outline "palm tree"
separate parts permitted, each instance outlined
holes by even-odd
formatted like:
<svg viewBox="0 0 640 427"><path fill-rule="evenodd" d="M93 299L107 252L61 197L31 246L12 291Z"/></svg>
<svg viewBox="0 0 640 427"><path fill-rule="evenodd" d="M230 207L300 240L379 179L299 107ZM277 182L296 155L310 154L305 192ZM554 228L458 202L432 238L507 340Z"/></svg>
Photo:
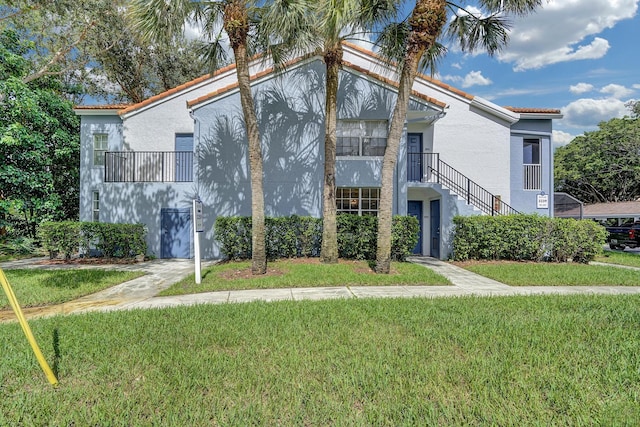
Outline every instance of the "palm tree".
<svg viewBox="0 0 640 427"><path fill-rule="evenodd" d="M289 34L288 40L284 43L290 51L301 52L309 52L315 49L320 51L326 67L325 88L325 129L324 152L323 206L323 231L320 258L323 263L334 263L338 262L336 188L337 98L339 82L339 71L342 65L343 57L342 41L361 38L374 26L395 13L397 4L396 0L348 0L290 1L282 0L273 4L277 5L268 12L270 16L263 20L272 30L264 32L278 35Z"/></svg>
<svg viewBox="0 0 640 427"><path fill-rule="evenodd" d="M378 231L376 261L376 273L390 273L393 187L393 176L404 123L408 107L410 91L420 66L433 65L432 59L437 56L437 52L443 53L437 42L446 26L449 13L453 13L455 18L448 23L448 35L457 41L464 51L472 51L480 47L484 48L491 56L507 45L509 23L505 17L506 14L523 15L533 12L541 4L541 0L478 0L477 4L485 15L478 15L465 10L458 14L459 6L447 0L417 0L414 8L407 22L392 26L382 34L379 42L383 49L383 54L388 58L399 60L401 65L397 100L390 125L386 149L383 161L378 222Z"/></svg>
<svg viewBox="0 0 640 427"><path fill-rule="evenodd" d="M221 61L226 59L225 51L221 43L221 33L218 29L220 21L228 39L235 58L237 79L249 148L251 184L252 236L252 274L266 274L266 256L263 181L263 163L260 137L254 103L250 85L249 56L249 34L258 12L247 0L227 0L203 3L190 0L135 0L132 5L133 14L137 22L137 27L146 35L153 38L159 38L172 35L182 31L186 20L193 19L203 24L204 31L213 39L206 54L214 70Z"/></svg>

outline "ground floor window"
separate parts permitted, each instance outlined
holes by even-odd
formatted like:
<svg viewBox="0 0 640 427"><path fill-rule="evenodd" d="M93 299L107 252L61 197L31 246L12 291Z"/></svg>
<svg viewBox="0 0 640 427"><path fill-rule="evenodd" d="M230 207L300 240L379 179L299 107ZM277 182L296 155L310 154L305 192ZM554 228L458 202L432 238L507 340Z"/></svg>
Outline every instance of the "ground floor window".
<svg viewBox="0 0 640 427"><path fill-rule="evenodd" d="M92 221L95 222L99 222L100 201L99 192L97 191L93 191L92 204Z"/></svg>
<svg viewBox="0 0 640 427"><path fill-rule="evenodd" d="M336 200L338 213L346 213L360 215L368 215L377 216L378 212L380 196L380 188L345 188L341 187L337 189L337 195Z"/></svg>

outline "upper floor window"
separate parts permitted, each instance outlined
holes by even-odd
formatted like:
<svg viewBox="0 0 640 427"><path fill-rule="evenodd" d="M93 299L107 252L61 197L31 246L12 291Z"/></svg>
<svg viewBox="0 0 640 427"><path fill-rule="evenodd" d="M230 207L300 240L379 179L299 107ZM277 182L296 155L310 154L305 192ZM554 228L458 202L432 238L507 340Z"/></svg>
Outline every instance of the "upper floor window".
<svg viewBox="0 0 640 427"><path fill-rule="evenodd" d="M93 135L93 166L104 166L105 153L108 149L108 134L98 133Z"/></svg>
<svg viewBox="0 0 640 427"><path fill-rule="evenodd" d="M540 164L540 143L539 139L529 139L525 138L523 144L523 164Z"/></svg>
<svg viewBox="0 0 640 427"><path fill-rule="evenodd" d="M336 129L337 139L336 156L383 156L385 151L388 132L386 120L338 120Z"/></svg>
<svg viewBox="0 0 640 427"><path fill-rule="evenodd" d="M377 216L378 212L380 196L380 188L342 188L338 187L336 196L337 212L340 213L346 213L360 215L368 215Z"/></svg>
<svg viewBox="0 0 640 427"><path fill-rule="evenodd" d="M540 159L540 139L529 139L525 138L523 142L523 176L524 190L541 190L542 184L542 177Z"/></svg>

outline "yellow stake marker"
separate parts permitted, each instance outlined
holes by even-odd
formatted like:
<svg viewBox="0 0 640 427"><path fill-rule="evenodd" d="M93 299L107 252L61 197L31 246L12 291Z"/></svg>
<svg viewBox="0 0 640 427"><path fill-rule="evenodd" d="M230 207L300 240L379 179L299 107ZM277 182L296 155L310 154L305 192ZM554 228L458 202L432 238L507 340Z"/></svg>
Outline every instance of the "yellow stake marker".
<svg viewBox="0 0 640 427"><path fill-rule="evenodd" d="M58 380L45 359L37 343L27 322L10 285L2 269L0 267L0 281L11 306L34 353L49 382L54 386L58 386Z"/></svg>

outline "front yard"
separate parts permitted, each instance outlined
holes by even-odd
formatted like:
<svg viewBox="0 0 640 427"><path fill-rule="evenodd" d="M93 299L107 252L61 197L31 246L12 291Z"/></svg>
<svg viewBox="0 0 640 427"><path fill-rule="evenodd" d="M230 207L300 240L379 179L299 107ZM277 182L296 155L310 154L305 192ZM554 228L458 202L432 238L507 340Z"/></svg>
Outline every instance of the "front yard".
<svg viewBox="0 0 640 427"><path fill-rule="evenodd" d="M338 264L328 265L320 263L319 258L297 258L269 262L267 275L260 276L252 276L249 261L220 263L204 269L201 285L195 285L194 274L185 278L160 294L162 296L176 295L225 290L314 287L349 286L429 285L451 285L448 279L417 264L393 262L390 275L375 274L366 261L345 260L341 259Z"/></svg>
<svg viewBox="0 0 640 427"><path fill-rule="evenodd" d="M470 261L468 262L456 262L455 264L475 273L512 286L640 286L640 270L625 269L613 266L579 264L575 263L544 263L501 261Z"/></svg>
<svg viewBox="0 0 640 427"><path fill-rule="evenodd" d="M640 296L597 296L587 295L480 298L345 300L233 304L100 313L43 319L30 322L35 335L61 383L56 390L49 386L17 324L0 324L2 398L0 402L0 425L161 425L165 426L266 425L638 425L640 418Z"/></svg>
<svg viewBox="0 0 640 427"><path fill-rule="evenodd" d="M113 286L138 277L143 276L143 272L120 271L92 269L74 269L54 270L32 269L18 269L14 270L3 270L15 294L18 301L22 307L33 307L45 305L63 303ZM0 292L0 309L10 309L9 302L4 292Z"/></svg>

